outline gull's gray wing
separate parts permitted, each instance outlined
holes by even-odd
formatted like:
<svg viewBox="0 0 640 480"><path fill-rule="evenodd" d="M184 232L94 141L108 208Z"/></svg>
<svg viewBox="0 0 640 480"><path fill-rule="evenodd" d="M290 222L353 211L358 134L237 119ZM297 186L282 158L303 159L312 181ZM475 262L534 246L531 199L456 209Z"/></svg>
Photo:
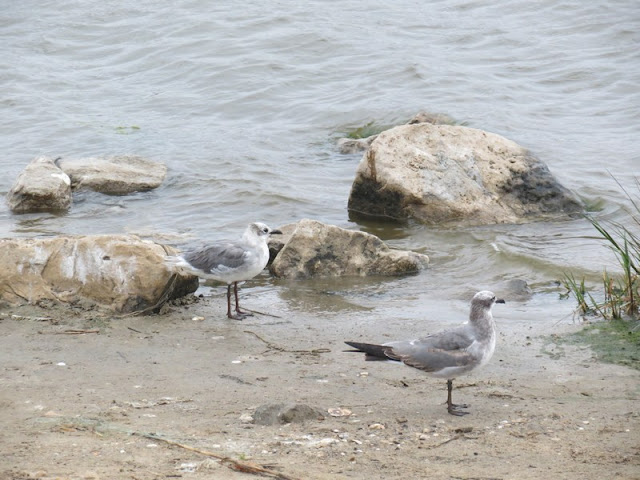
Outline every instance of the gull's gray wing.
<svg viewBox="0 0 640 480"><path fill-rule="evenodd" d="M245 264L250 254L245 248L238 244L230 243L226 244L213 245L186 253L183 258L195 268L199 269L208 274L214 274L224 270L235 269Z"/></svg>
<svg viewBox="0 0 640 480"><path fill-rule="evenodd" d="M435 372L448 367L460 367L468 365L476 360L466 349L476 340L469 328L465 325L453 330L444 331L433 335L410 341L401 341L385 343L384 346L390 347L385 353L390 359L397 360L415 368L428 372Z"/></svg>

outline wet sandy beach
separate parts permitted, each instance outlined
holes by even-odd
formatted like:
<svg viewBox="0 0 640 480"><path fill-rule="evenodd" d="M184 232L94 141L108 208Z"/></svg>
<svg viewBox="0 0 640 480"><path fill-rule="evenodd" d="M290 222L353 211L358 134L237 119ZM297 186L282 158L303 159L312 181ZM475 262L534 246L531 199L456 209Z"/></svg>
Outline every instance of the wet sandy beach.
<svg viewBox="0 0 640 480"><path fill-rule="evenodd" d="M271 478L324 479L354 478L519 479L640 478L640 452L638 446L640 373L632 369L597 362L589 349L554 344L549 337L518 329L501 329L506 310L493 309L500 334L496 353L487 367L454 382L454 401L470 404L470 415L457 418L446 413L446 382L430 378L416 370L387 363L365 363L361 356L345 353L342 340L381 340L368 312L304 313L260 296L250 298L247 306L271 315L257 315L242 322L227 320L221 295L215 291L214 296L167 308L163 315L114 318L99 313L63 308L20 307L0 311L1 393L0 477L10 479L70 479L254 478L256 474L236 470L250 464L265 469ZM257 407L278 403L306 405L324 413L301 423L258 425L250 422ZM406 338L416 327L401 320L385 319L384 332L390 338ZM559 326L558 333L580 327Z"/></svg>

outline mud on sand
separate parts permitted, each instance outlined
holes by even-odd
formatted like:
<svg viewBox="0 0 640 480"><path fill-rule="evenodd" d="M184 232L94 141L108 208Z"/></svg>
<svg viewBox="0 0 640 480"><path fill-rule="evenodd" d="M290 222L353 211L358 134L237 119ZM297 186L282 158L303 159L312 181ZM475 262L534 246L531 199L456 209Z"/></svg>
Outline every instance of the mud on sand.
<svg viewBox="0 0 640 480"><path fill-rule="evenodd" d="M250 479L259 474L281 479L403 478L461 479L640 478L639 411L640 371L597 362L588 348L557 346L528 332L501 333L494 358L486 368L454 382L454 401L470 404L471 415L456 418L445 413L446 382L386 363L364 363L361 356L345 353L342 341L379 338L361 312L322 315L320 319L312 314L276 309L277 316L257 315L242 322L228 320L217 297L171 308L159 316L117 318L69 308L24 307L0 310L0 452L0 479ZM256 407L277 403L304 404L324 411L325 419L311 418L303 423L261 426L250 422ZM390 338L406 338L407 326L389 319L384 327ZM275 307L254 300L252 307L266 312Z"/></svg>

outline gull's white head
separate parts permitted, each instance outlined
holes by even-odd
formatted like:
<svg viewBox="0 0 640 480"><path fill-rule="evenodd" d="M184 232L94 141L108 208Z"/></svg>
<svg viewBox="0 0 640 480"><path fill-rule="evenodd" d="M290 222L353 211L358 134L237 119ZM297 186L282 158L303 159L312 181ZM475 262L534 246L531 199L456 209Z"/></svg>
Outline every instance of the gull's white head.
<svg viewBox="0 0 640 480"><path fill-rule="evenodd" d="M473 296L472 302L472 306L483 307L489 309L496 303L505 303L504 299L497 299L494 293L490 291L480 291Z"/></svg>
<svg viewBox="0 0 640 480"><path fill-rule="evenodd" d="M266 241L271 234L281 234L282 232L276 229L272 229L265 224L260 222L256 222L249 224L247 231L253 236L258 238L262 238Z"/></svg>

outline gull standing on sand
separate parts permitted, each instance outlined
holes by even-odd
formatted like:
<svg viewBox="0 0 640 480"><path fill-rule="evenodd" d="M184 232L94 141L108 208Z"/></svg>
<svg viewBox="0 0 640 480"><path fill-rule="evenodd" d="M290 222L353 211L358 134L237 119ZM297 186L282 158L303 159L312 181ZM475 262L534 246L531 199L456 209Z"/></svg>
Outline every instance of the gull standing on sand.
<svg viewBox="0 0 640 480"><path fill-rule="evenodd" d="M447 409L450 414L459 416L469 413L459 409L467 408L467 405L456 405L452 403L452 380L486 364L494 353L496 342L495 323L492 316L491 309L495 303L505 303L504 299L497 299L491 291L480 291L471 300L471 308L469 321L456 328L436 333L414 340L388 342L380 345L354 342L344 342L355 349L348 352L361 352L366 354L365 360L388 360L400 362L426 372L434 377L447 379Z"/></svg>
<svg viewBox="0 0 640 480"><path fill-rule="evenodd" d="M201 278L219 281L227 283L227 316L232 319L241 320L246 316L253 314L240 310L238 298L238 282L248 280L259 274L267 265L269 258L269 251L267 242L271 234L281 234L281 230L273 230L263 223L257 222L248 225L241 239L234 242L221 242L188 252L180 256L167 257L166 263L173 272L195 275ZM235 315L231 311L231 288L233 284L235 299Z"/></svg>

